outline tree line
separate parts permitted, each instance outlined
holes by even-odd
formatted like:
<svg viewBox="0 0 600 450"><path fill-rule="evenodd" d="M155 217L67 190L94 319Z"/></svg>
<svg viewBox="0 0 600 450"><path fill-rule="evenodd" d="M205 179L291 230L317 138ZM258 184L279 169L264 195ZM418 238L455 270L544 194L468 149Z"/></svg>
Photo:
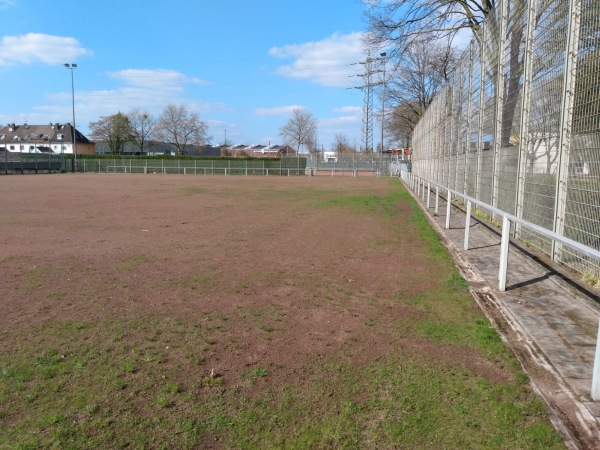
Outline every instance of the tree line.
<svg viewBox="0 0 600 450"><path fill-rule="evenodd" d="M202 146L210 140L207 134L208 128L207 123L199 118L199 113L191 112L184 104L178 105L170 104L165 107L160 115L156 118L147 112L135 109L126 114L121 112L112 115L100 117L98 121L89 123L90 137L95 140L106 142L112 154L119 155L123 153L127 143L132 143L142 153L146 152L150 141L157 140L169 144L178 155L185 154L187 146Z"/></svg>

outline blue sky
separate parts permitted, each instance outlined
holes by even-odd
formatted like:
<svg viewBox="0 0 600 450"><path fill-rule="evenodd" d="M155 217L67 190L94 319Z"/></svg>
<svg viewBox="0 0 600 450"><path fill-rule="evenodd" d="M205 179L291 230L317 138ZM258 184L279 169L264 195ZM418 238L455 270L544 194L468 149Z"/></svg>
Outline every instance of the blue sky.
<svg viewBox="0 0 600 450"><path fill-rule="evenodd" d="M0 0L0 80L0 123L46 124L52 122L71 122L71 76L64 63L79 64L74 73L77 128L87 135L89 122L120 111L127 113L135 107L157 116L168 103L184 104L208 123L212 144L222 143L227 129L227 140L233 143L256 144L280 143L279 129L290 118L293 108L307 108L318 121L318 143L328 149L336 133L345 133L352 144L360 145L362 91L351 88L362 83L357 76L363 66L352 64L365 59L360 38L364 27L361 4L354 0L263 0L259 2L236 0Z"/></svg>

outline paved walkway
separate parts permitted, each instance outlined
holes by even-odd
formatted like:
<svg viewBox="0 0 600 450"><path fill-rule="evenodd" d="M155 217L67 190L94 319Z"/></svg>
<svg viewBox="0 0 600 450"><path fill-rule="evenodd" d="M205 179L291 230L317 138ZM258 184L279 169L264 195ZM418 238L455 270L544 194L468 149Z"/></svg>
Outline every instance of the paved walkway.
<svg viewBox="0 0 600 450"><path fill-rule="evenodd" d="M590 390L600 312L600 301L598 296L561 274L551 265L511 243L508 267L507 290L503 292L498 291L500 232L472 218L470 226L469 251L464 251L465 214L452 210L449 230L445 230L446 204L440 197L438 215L434 215L435 195L433 190L430 199L431 208L427 209L426 196L417 199L440 233L446 237L446 243L463 273L473 288L474 296L513 349L530 377L534 386L555 414L554 424L562 432L568 447L581 449L600 448L600 402L591 401Z"/></svg>

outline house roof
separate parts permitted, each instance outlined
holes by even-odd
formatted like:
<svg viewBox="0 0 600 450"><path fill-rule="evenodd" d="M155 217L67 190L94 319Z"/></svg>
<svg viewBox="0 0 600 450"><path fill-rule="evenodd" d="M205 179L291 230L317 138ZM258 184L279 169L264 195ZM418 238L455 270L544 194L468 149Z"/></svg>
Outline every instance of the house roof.
<svg viewBox="0 0 600 450"><path fill-rule="evenodd" d="M63 141L69 143L73 141L73 127L70 123L62 124L57 123L46 125L31 125L27 124L19 125L12 123L0 128L0 142L4 141L13 143L18 142L38 144L51 141ZM88 144L92 142L75 128L76 143Z"/></svg>

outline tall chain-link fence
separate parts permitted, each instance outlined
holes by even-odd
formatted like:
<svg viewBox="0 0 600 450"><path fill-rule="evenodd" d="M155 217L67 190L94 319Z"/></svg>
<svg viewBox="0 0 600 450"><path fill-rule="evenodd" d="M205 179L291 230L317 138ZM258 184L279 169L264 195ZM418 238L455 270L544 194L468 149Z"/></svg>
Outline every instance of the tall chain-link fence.
<svg viewBox="0 0 600 450"><path fill-rule="evenodd" d="M412 169L415 174L463 193L516 216L596 249L600 249L600 3L596 0L499 0L495 14L490 15L466 50L446 85L436 97L415 129L413 137L414 148ZM600 265L574 250L548 240L531 231L516 228L513 235L529 245L543 251L554 259L595 280L600 279Z"/></svg>

